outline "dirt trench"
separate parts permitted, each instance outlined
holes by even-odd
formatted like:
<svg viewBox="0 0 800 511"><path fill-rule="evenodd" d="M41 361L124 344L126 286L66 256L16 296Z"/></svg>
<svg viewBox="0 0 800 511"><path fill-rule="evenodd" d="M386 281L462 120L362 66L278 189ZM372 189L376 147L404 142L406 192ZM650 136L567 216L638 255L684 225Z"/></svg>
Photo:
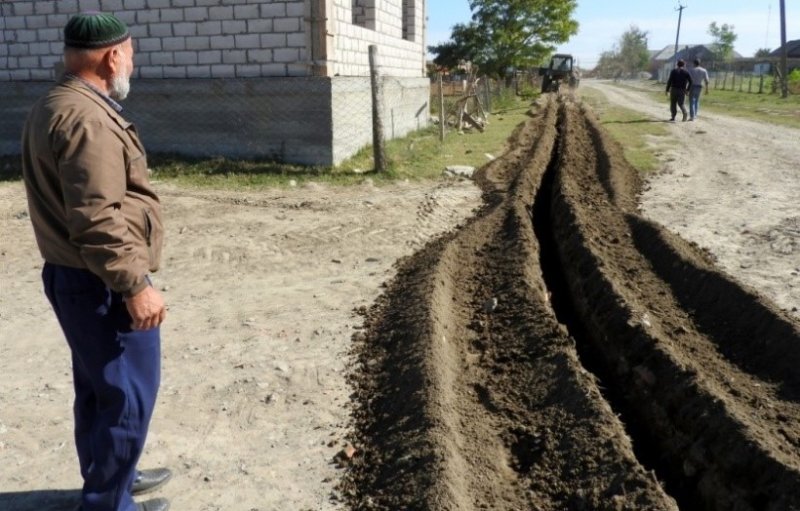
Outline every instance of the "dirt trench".
<svg viewBox="0 0 800 511"><path fill-rule="evenodd" d="M640 186L636 171L626 163L618 146L608 139L589 109L570 96L548 95L531 110L531 118L512 135L512 150L480 170L478 180L484 192L484 207L466 223L398 264L398 274L365 316L364 329L354 337L353 390L354 444L359 449L340 488L350 508L362 510L652 510L697 509L750 511L800 509L800 424L798 359L799 325L767 301L720 272L702 251L639 216L636 201Z"/></svg>

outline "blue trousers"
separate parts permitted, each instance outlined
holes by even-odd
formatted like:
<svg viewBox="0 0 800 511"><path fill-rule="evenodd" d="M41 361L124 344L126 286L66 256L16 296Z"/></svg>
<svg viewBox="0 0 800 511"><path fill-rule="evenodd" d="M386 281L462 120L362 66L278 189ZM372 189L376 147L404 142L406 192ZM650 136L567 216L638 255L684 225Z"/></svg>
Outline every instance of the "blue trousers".
<svg viewBox="0 0 800 511"><path fill-rule="evenodd" d="M690 94L690 117L693 118L697 117L699 110L699 106L700 98L702 91L702 86L692 86Z"/></svg>
<svg viewBox="0 0 800 511"><path fill-rule="evenodd" d="M135 505L130 492L138 461L144 446L160 382L160 332L158 328L145 331L131 330L131 319L121 295L112 291L91 271L46 263L42 273L45 292L54 310L71 350L75 399L74 403L75 439L83 484L81 511L135 511Z"/></svg>

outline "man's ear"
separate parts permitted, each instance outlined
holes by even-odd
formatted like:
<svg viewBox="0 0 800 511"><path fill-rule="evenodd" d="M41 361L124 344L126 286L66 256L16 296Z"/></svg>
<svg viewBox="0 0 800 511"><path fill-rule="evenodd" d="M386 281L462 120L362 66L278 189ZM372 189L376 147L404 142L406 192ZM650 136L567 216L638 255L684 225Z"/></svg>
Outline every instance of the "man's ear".
<svg viewBox="0 0 800 511"><path fill-rule="evenodd" d="M124 66L124 56L120 46L118 45L108 49L105 54L103 60L104 65L111 76L115 76L119 74L119 72Z"/></svg>

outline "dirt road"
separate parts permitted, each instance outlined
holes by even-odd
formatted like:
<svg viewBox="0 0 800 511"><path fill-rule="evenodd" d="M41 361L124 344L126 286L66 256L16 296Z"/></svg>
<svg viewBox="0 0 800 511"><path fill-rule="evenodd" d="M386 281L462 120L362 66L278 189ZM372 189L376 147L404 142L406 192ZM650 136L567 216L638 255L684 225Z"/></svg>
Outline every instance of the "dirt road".
<svg viewBox="0 0 800 511"><path fill-rule="evenodd" d="M382 509L478 510L551 510L690 509L785 510L800 506L798 326L797 225L797 182L788 171L800 167L783 143L797 133L714 116L670 127L671 141L654 140L664 153L665 171L643 185L593 117L574 101L550 98L512 138L512 150L479 173L480 190L466 181L339 189L311 185L298 189L243 193L185 190L158 183L169 223L164 269L155 278L171 306L164 332L163 386L143 466L171 465L177 477L159 494L171 498L175 509L211 511ZM19 511L71 511L80 488L70 430L71 382L67 351L37 280L40 267L19 183L0 183L0 509ZM662 118L665 109L637 93L591 84L650 118ZM346 472L336 466L335 458L349 440L358 449ZM755 158L762 146L772 147L762 159Z"/></svg>

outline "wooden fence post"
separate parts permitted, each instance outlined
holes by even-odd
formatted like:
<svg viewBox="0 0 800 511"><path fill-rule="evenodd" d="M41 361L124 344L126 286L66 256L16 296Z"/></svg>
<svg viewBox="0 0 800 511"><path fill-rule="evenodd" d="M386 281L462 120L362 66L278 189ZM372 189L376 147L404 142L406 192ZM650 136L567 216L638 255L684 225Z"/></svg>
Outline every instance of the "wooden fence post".
<svg viewBox="0 0 800 511"><path fill-rule="evenodd" d="M374 165L377 172L386 172L386 161L385 142L383 128L382 109L383 105L382 91L380 86L377 65L377 56L378 50L376 45L369 45L369 58L371 85L372 101L373 141Z"/></svg>
<svg viewBox="0 0 800 511"><path fill-rule="evenodd" d="M443 81L441 72L438 77L439 93L439 134L440 142L444 142L445 136L445 125L446 117L444 109L445 108L444 101L443 85Z"/></svg>

